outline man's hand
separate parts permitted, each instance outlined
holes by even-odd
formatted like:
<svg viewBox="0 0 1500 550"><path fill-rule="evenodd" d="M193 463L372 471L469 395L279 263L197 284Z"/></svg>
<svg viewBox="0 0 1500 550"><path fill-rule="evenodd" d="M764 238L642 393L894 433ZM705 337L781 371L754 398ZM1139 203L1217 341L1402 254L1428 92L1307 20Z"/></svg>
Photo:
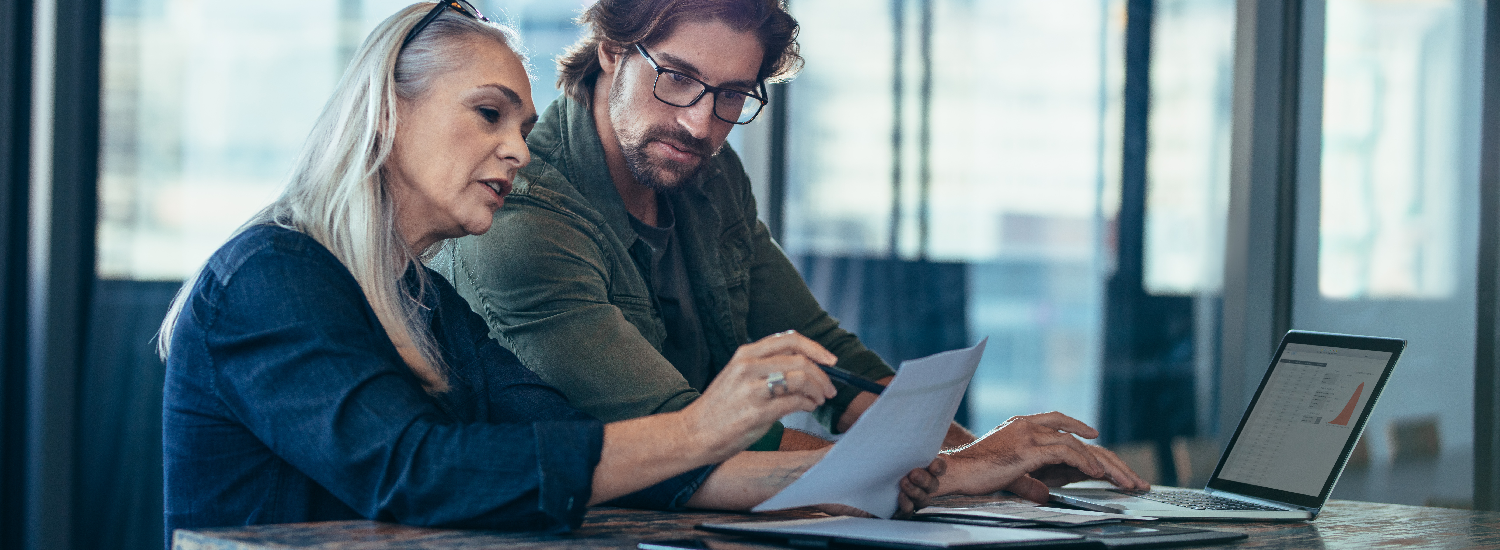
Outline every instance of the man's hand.
<svg viewBox="0 0 1500 550"><path fill-rule="evenodd" d="M1107 480L1124 489L1145 490L1151 487L1113 453L1100 447L1085 444L1075 436L1092 439L1098 436L1098 432L1082 422L1057 412L1014 417L971 444L944 453L949 457L949 472L944 481L943 494L981 495L1006 490L1033 501L1043 503L1048 500L1048 488L1086 479Z"/></svg>

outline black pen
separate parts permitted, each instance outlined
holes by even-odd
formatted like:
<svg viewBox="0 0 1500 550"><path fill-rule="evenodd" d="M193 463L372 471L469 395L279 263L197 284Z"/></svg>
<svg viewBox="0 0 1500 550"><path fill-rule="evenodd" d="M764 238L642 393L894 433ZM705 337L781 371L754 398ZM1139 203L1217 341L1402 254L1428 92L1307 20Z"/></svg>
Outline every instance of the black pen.
<svg viewBox="0 0 1500 550"><path fill-rule="evenodd" d="M832 378L843 383L864 391L878 395L882 393L886 386L884 386L849 372L832 366L818 365L822 370Z"/></svg>

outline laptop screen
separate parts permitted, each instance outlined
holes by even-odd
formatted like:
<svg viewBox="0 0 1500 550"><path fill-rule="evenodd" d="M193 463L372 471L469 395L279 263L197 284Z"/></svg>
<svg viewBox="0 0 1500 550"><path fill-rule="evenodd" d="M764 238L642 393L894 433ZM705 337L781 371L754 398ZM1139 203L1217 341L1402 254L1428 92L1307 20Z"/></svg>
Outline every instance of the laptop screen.
<svg viewBox="0 0 1500 550"><path fill-rule="evenodd" d="M1392 368L1404 341L1294 331L1289 333L1240 425L1209 486L1305 506L1320 506L1333 484Z"/></svg>

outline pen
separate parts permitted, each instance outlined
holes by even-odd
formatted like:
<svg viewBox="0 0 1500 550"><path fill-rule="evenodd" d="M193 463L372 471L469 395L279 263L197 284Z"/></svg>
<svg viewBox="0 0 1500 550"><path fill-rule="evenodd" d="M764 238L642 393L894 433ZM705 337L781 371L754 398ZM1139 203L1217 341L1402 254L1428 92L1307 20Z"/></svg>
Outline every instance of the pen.
<svg viewBox="0 0 1500 550"><path fill-rule="evenodd" d="M832 378L858 389L878 395L882 393L885 387L879 384L844 370L831 366L819 365L819 368Z"/></svg>

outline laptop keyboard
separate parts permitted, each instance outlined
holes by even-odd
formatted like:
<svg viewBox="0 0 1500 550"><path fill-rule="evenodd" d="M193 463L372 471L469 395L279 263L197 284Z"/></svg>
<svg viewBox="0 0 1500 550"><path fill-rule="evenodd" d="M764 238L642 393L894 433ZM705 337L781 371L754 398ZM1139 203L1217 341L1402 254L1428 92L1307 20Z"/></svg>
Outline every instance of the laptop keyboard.
<svg viewBox="0 0 1500 550"><path fill-rule="evenodd" d="M1264 511L1285 511L1284 509L1261 505L1238 500L1220 497L1196 491L1156 491L1142 492L1119 490L1112 490L1115 492L1153 501L1176 505L1195 510L1241 510Z"/></svg>

